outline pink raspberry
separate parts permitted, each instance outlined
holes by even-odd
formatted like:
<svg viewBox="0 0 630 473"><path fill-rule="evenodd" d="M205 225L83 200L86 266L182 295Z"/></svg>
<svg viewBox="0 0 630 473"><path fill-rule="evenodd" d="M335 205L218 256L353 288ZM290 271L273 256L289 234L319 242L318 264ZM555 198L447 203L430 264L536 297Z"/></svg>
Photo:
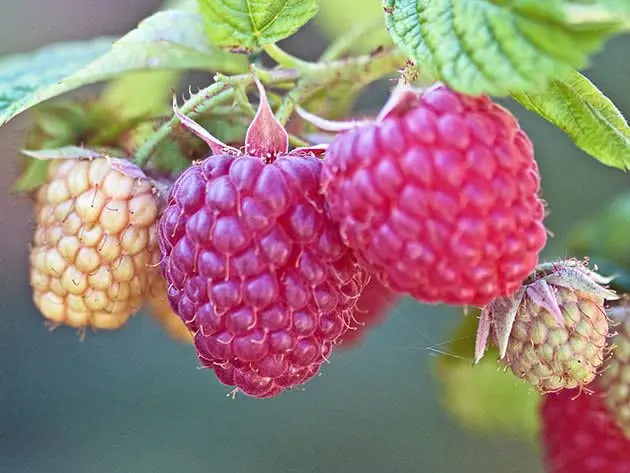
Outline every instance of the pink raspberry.
<svg viewBox="0 0 630 473"><path fill-rule="evenodd" d="M547 466L549 473L627 473L630 469L630 440L622 432L606 409L602 395L598 393L589 395L581 390L564 390L556 394L548 394L543 397L542 412L542 438Z"/></svg>
<svg viewBox="0 0 630 473"><path fill-rule="evenodd" d="M509 295L518 290L522 281L536 266L539 253L546 241L546 231L543 225L544 207L538 196L540 179L530 140L520 128L514 116L486 96L474 97L461 95L441 85L422 91L400 86L376 120L353 128L337 136L328 149L322 176L322 185L333 217L339 221L343 239L386 286L430 303L440 302L483 306L496 297Z"/></svg>
<svg viewBox="0 0 630 473"><path fill-rule="evenodd" d="M318 158L319 148L298 149L288 153L287 133L274 118L261 90L261 106L248 132L244 154L219 142L176 111L182 121L210 144L214 153L202 162L187 169L175 183L159 225L159 240L163 255L162 270L168 285L168 297L173 309L195 334L194 341L200 361L215 372L220 381L254 397L269 397L308 380L316 374L337 340L347 330L358 297L366 282L365 273L358 265L352 251L342 243L337 225L326 213L319 180L322 164Z"/></svg>

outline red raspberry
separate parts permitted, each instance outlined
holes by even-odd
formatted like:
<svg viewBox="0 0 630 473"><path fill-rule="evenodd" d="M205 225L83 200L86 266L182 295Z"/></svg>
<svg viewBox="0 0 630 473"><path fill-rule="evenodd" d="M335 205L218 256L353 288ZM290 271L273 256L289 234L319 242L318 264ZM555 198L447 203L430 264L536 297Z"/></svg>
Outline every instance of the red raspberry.
<svg viewBox="0 0 630 473"><path fill-rule="evenodd" d="M376 278L372 278L364 290L358 300L354 313L354 323L346 333L341 337L342 344L340 347L344 349L350 349L356 347L364 338L370 330L385 320L398 298L395 293L385 288Z"/></svg>
<svg viewBox="0 0 630 473"><path fill-rule="evenodd" d="M288 142L286 132L273 116L263 94L259 111L248 132L244 154L215 141L182 115L181 120L213 147L214 154L200 164L187 168L175 183L159 225L159 240L163 255L162 270L169 286L168 295L172 308L195 334L194 342L200 361L213 370L221 381L255 397L268 397L313 378L329 354L333 345L349 326L356 301L365 283L364 271L358 265L352 251L342 243L337 224L328 217L319 183L322 162L315 156L318 149L300 149L287 153Z"/></svg>
<svg viewBox="0 0 630 473"><path fill-rule="evenodd" d="M552 473L626 473L630 471L630 440L624 436L607 411L600 394L589 395L579 390L565 390L558 393L544 395L542 407L542 439L548 471Z"/></svg>
<svg viewBox="0 0 630 473"><path fill-rule="evenodd" d="M508 295L518 290L521 282L536 266L539 253L546 241L546 231L543 225L544 207L538 195L540 180L531 142L509 112L485 96L476 97L464 96L439 85L424 91L403 87L396 90L376 121L357 126L337 136L328 149L322 176L322 185L333 216L340 222L342 237L385 285L397 291L409 293L421 301L483 306L496 297Z"/></svg>

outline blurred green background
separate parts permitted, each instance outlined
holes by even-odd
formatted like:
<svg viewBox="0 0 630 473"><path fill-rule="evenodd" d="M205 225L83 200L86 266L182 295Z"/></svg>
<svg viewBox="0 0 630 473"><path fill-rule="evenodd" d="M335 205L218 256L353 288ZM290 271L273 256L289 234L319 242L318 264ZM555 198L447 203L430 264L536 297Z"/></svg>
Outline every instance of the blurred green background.
<svg viewBox="0 0 630 473"><path fill-rule="evenodd" d="M439 387L429 371L437 349L442 351L461 317L461 311L421 305L406 299L395 308L391 317L352 352L337 352L319 376L302 390L289 392L276 399L259 401L240 396L233 400L211 374L198 369L193 350L170 340L146 316L135 317L125 329L114 333L89 333L83 343L71 329L59 329L50 334L31 302L27 274L27 245L32 233L31 205L28 200L9 193L19 169L18 149L30 124L28 112L0 130L0 225L2 229L0 241L0 471L11 473L122 473L223 472L248 473L309 472L536 473L543 472L536 448L503 435L485 436L464 430L441 408ZM534 141L543 179L544 197L552 211L546 225L555 234L545 254L549 257L566 255L564 235L580 217L598 212L612 197L626 190L629 180L623 173L604 167L575 148L564 134L539 118L508 102ZM160 5L157 0L110 0L104 3L91 0L23 0L2 3L0 18L0 54L28 50L48 42L124 33ZM341 1L326 0L319 21L284 43L288 50L313 59L326 46L326 33L344 29L368 3L374 11L380 10L380 0ZM610 41L603 52L596 56L588 76L626 113L630 112L628 88L630 37ZM386 87L375 87L363 98L362 109L375 108L384 98ZM207 80L210 76L195 74L194 80Z"/></svg>

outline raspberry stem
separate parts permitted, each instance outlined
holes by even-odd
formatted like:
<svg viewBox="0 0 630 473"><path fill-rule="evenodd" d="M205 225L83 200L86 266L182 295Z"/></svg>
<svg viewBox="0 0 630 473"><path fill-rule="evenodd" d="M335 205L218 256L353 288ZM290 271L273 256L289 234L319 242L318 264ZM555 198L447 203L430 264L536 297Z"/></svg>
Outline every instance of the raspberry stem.
<svg viewBox="0 0 630 473"><path fill-rule="evenodd" d="M283 50L276 44L267 44L263 46L263 50L280 66L287 69L296 69L302 71L307 71L317 66L313 63L307 62L289 54Z"/></svg>
<svg viewBox="0 0 630 473"><path fill-rule="evenodd" d="M300 103L304 98L306 90L305 84L300 84L287 93L283 100L278 108L276 112L276 117L282 124L286 124L288 121L295 108L296 104Z"/></svg>
<svg viewBox="0 0 630 473"><path fill-rule="evenodd" d="M310 143L294 135L290 134L289 135L289 144L294 147L306 147L310 145Z"/></svg>
<svg viewBox="0 0 630 473"><path fill-rule="evenodd" d="M217 105L234 96L234 89L228 89L224 90L224 84L216 81L215 83L193 95L182 107L182 112L192 118L197 116L213 106ZM146 166L152 155L162 141L168 137L179 124L178 118L174 114L168 121L156 130L138 149L135 154L134 163L142 168Z"/></svg>

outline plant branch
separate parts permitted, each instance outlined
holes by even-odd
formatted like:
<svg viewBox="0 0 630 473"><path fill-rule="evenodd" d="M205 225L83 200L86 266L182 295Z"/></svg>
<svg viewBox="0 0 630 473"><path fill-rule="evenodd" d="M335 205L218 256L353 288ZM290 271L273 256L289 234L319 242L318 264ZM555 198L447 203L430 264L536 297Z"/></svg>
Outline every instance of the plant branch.
<svg viewBox="0 0 630 473"><path fill-rule="evenodd" d="M405 65L406 57L397 49L388 49L373 54L320 63L308 63L308 68L302 70L285 68L270 70L252 68L252 72L234 76L216 75L214 83L191 96L181 107L181 112L187 116L193 118L235 97L236 90L250 86L257 77L267 86L298 82L297 86L287 94L278 111L281 121L286 122L290 116L295 106L301 103L309 95L322 88L332 88L342 85L351 84L356 87L361 87L381 78L399 71ZM160 127L136 150L134 162L141 167L146 165L161 142L168 137L179 124L179 120L174 116Z"/></svg>
<svg viewBox="0 0 630 473"><path fill-rule="evenodd" d="M285 96L283 100L278 108L276 112L276 117L283 125L287 123L297 104L299 104L305 96L306 88L304 84L300 84L289 92Z"/></svg>
<svg viewBox="0 0 630 473"><path fill-rule="evenodd" d="M207 88L203 89L186 101L181 112L192 118L204 112L209 108L233 97L234 93L233 89L225 89L222 83L216 82ZM160 143L169 136L180 123L174 114L169 120L158 128L139 148L135 154L134 162L140 167L144 167L148 162Z"/></svg>

